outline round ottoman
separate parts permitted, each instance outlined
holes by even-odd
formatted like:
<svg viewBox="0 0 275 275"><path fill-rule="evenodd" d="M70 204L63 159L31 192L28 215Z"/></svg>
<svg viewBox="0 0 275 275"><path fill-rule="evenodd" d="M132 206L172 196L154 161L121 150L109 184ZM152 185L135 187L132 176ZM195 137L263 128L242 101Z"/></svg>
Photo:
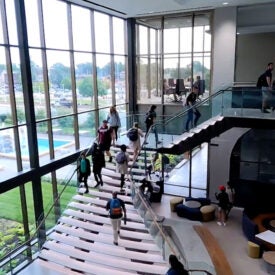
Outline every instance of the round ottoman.
<svg viewBox="0 0 275 275"><path fill-rule="evenodd" d="M200 210L202 214L202 221L209 222L207 221L211 221L215 219L215 213L216 207L213 205L205 205L200 208Z"/></svg>
<svg viewBox="0 0 275 275"><path fill-rule="evenodd" d="M176 207L178 204L182 204L183 202L183 198L177 197L173 198L170 200L170 206L171 212L176 212Z"/></svg>
<svg viewBox="0 0 275 275"><path fill-rule="evenodd" d="M266 264L268 273L275 272L275 251L266 251L265 253L264 251L263 258Z"/></svg>
<svg viewBox="0 0 275 275"><path fill-rule="evenodd" d="M250 241L248 241L248 256L252 258L259 258L260 256L260 247L259 245L254 243Z"/></svg>
<svg viewBox="0 0 275 275"><path fill-rule="evenodd" d="M190 201L185 201L184 205L189 208L200 208L201 207L201 203L197 201L193 200L188 200Z"/></svg>

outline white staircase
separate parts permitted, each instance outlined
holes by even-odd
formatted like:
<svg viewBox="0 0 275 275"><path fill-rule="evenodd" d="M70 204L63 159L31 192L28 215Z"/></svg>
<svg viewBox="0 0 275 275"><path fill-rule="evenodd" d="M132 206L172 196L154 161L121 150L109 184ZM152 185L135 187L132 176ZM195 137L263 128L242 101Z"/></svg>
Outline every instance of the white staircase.
<svg viewBox="0 0 275 275"><path fill-rule="evenodd" d="M98 274L102 275L119 274L165 274L169 267L168 263L163 260L160 249L156 244L153 238L144 224L143 220L134 207L130 196L130 192L126 192L117 196L125 201L127 212L127 225L122 224L117 247L113 243L113 233L108 213L105 208L107 201L112 197L111 193L113 190L120 191L120 175L115 172L115 167L114 163L107 163L106 168L103 169L103 179L104 185L99 187L99 189L93 189L95 182L90 178L89 185L90 189L88 194L84 194L85 188L79 188L78 194L75 195L52 232L49 236L40 253L38 261L49 270L58 270L57 274ZM136 175L136 179L145 177Z"/></svg>

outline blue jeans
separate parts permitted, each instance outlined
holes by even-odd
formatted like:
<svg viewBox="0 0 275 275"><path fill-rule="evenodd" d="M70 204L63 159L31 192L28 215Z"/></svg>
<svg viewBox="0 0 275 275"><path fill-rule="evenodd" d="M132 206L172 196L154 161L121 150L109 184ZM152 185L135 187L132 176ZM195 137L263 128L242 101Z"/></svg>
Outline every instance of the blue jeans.
<svg viewBox="0 0 275 275"><path fill-rule="evenodd" d="M187 115L187 119L185 127L185 130L188 131L189 129L189 124L191 121L191 129L193 126L193 115L194 113L192 108L191 107L188 111Z"/></svg>
<svg viewBox="0 0 275 275"><path fill-rule="evenodd" d="M189 129L189 125L191 121L191 128L196 127L198 121L201 116L201 114L198 109L194 108L190 108L188 111L187 115L187 119L185 127L186 131L190 130ZM195 114L195 118L193 122L193 120Z"/></svg>

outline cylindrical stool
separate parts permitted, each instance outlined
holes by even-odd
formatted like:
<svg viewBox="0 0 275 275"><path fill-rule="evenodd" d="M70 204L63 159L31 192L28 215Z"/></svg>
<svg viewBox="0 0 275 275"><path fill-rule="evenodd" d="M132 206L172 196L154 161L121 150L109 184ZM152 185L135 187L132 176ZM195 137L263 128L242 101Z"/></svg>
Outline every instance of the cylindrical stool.
<svg viewBox="0 0 275 275"><path fill-rule="evenodd" d="M263 256L263 260L265 261L267 268L268 273L270 273L275 274L271 272L275 272L275 251L267 251L265 252L264 252Z"/></svg>
<svg viewBox="0 0 275 275"><path fill-rule="evenodd" d="M248 256L252 258L259 258L260 256L260 247L259 245L254 243L250 241L248 241Z"/></svg>
<svg viewBox="0 0 275 275"><path fill-rule="evenodd" d="M207 206L202 206L200 209L200 210L202 214L202 221L207 222L207 221L211 221L215 219L215 213L216 207L213 205L205 205Z"/></svg>
<svg viewBox="0 0 275 275"><path fill-rule="evenodd" d="M170 200L170 206L171 212L175 212L176 210L176 206L179 204L183 203L183 198L177 197L173 198Z"/></svg>

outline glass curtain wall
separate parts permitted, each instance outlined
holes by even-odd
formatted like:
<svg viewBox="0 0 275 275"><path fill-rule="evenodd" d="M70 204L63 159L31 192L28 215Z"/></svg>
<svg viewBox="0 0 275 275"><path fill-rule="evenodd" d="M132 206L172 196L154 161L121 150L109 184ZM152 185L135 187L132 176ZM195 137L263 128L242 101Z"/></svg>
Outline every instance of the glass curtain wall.
<svg viewBox="0 0 275 275"><path fill-rule="evenodd" d="M32 171L37 171L40 176L31 181L24 179L16 181L15 186L22 185L7 192L1 191L0 198L0 203L6 211L1 213L1 218L12 227L17 227L18 223L23 226L23 236L27 237L29 233L35 226L37 217L43 214L58 195L60 188L59 184L64 184L75 169L75 165L69 165L56 171L43 175L42 168L54 161L68 156L77 150L81 150L90 146L97 133L96 129L107 116L110 106L116 105L122 119L122 127L126 128L126 112L128 108L127 67L126 69L127 51L126 24L124 19L101 13L94 10L56 0L1 0L0 5L0 168L2 182L14 182L11 178ZM8 243L1 243L1 257L5 255L12 247L6 244L13 243L14 239L8 239ZM25 238L16 238L16 245L20 243ZM0 226L1 236L7 230ZM23 13L19 6L24 6ZM75 177L72 181L76 187ZM16 207L10 207L15 202ZM63 207L65 202L59 202ZM39 189L33 191L34 186ZM39 204L40 210L35 208Z"/></svg>
<svg viewBox="0 0 275 275"><path fill-rule="evenodd" d="M195 13L139 19L136 26L137 56L136 54L137 72L137 92L138 104L154 104L175 106L182 105L185 97L190 92L193 85L198 85L201 98L209 97L210 91L211 67L211 12L204 13ZM207 188L207 175L199 181L196 176L197 167L192 166L192 160L188 158L187 168L184 174L184 181L180 187L169 183L165 185L168 193L173 189L176 194L199 196L197 195L205 196ZM171 108L158 108L164 112L163 115L171 115ZM174 112L178 112L177 108Z"/></svg>
<svg viewBox="0 0 275 275"><path fill-rule="evenodd" d="M175 93L185 93L189 92L193 84L197 82L201 86L200 91L205 97L209 95L210 88L211 68L211 40L210 23L211 13L197 14L192 14L169 17L163 17L148 19L140 19L136 27L137 43L137 75L138 83L137 87L138 103L143 104L153 103L156 104L167 104L175 101L173 95Z"/></svg>

